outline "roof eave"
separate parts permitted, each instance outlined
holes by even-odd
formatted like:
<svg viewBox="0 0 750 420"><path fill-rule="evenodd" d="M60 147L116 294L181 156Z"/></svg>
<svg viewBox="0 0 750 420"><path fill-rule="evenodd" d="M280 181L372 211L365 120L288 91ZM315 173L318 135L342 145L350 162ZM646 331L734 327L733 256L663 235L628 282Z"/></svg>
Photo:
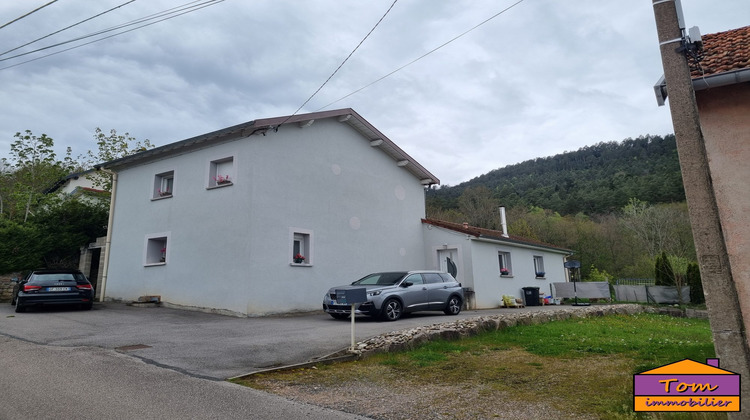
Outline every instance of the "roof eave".
<svg viewBox="0 0 750 420"><path fill-rule="evenodd" d="M198 136L134 154L126 157L95 165L96 168L114 169L143 162L182 150L187 151L197 147L202 147L202 143L219 141L232 138L238 135L245 137L256 134L264 134L271 130L277 130L282 126L295 124L299 126L308 125L317 119L338 117L339 122L348 124L367 139L373 147L377 147L420 180L421 184L426 186L440 184L440 180L352 109L346 108L337 110L319 112L289 116L259 119Z"/></svg>
<svg viewBox="0 0 750 420"><path fill-rule="evenodd" d="M726 86L748 82L750 82L750 68L745 68L701 77L692 79L692 83L694 91L699 91ZM654 89L658 105L663 106L668 96L666 83L663 74L654 86Z"/></svg>
<svg viewBox="0 0 750 420"><path fill-rule="evenodd" d="M509 238L497 238L483 235L481 236L472 238L472 240L497 244L508 244L522 248L531 249L538 249L566 255L573 255L574 251L568 249L529 243L511 239Z"/></svg>

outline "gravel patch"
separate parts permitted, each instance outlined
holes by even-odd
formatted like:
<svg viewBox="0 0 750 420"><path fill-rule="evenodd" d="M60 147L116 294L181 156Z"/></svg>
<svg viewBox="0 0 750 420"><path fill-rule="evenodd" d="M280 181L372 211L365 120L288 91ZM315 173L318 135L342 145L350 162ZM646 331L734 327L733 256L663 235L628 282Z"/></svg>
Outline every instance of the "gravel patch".
<svg viewBox="0 0 750 420"><path fill-rule="evenodd" d="M273 375L253 377L254 386L293 400L378 419L390 420L411 419L415 420L432 419L595 419L596 417L580 412L565 412L555 408L565 396L555 395L544 388L554 385L560 387L565 378L561 377L549 383L540 383L540 389L532 395L519 395L513 392L513 380L524 381L511 371L506 384L502 379L496 383L458 382L436 380L431 383L416 383L408 377L408 373L396 375L384 366L363 364L353 369L354 378L330 378L322 380L317 368L297 370L293 380L277 380ZM612 314L633 314L644 311L644 306L624 304L620 305L563 308L553 312L509 312L504 314L466 319L391 332L358 343L355 352L361 357L409 349L419 344L438 338L454 339L516 325L528 325L579 317L600 316ZM529 354L518 349L502 351L498 360L486 360L488 366L522 366L529 362ZM603 358L592 362L587 368L600 372L612 372L621 361ZM576 369L575 360L560 370Z"/></svg>

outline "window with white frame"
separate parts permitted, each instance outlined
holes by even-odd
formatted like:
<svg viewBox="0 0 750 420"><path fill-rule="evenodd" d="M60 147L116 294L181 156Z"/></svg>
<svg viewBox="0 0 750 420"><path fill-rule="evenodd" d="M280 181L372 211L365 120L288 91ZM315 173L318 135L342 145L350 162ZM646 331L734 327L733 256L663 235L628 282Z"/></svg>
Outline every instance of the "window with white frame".
<svg viewBox="0 0 750 420"><path fill-rule="evenodd" d="M209 165L209 178L208 182L209 188L227 186L232 185L235 177L234 164L234 157L230 156L222 159L212 160Z"/></svg>
<svg viewBox="0 0 750 420"><path fill-rule="evenodd" d="M533 258L536 277L545 277L545 272L543 258L542 256L534 256Z"/></svg>
<svg viewBox="0 0 750 420"><path fill-rule="evenodd" d="M290 259L292 264L303 265L312 265L312 232L308 230L297 229L293 229L290 231L291 241L291 248Z"/></svg>
<svg viewBox="0 0 750 420"><path fill-rule="evenodd" d="M164 234L158 234L153 236L147 236L144 253L144 266L166 264L168 257L168 235Z"/></svg>
<svg viewBox="0 0 750 420"><path fill-rule="evenodd" d="M509 252L498 251L498 258L499 268L500 274L504 276L508 276L512 275L511 256Z"/></svg>
<svg viewBox="0 0 750 420"><path fill-rule="evenodd" d="M171 197L173 193L174 181L174 171L170 171L155 175L154 181L153 192L153 198L164 198Z"/></svg>

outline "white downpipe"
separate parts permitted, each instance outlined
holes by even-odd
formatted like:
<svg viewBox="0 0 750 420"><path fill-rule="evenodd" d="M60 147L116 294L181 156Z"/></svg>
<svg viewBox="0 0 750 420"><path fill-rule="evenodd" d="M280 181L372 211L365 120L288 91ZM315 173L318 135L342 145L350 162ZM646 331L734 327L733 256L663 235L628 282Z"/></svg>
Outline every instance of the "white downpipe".
<svg viewBox="0 0 750 420"><path fill-rule="evenodd" d="M105 296L106 285L108 274L109 262L111 243L113 222L116 198L118 175L117 173L100 167L95 168L112 176L112 188L111 192L109 214L105 244L105 248L101 283L99 286L99 301L103 303Z"/></svg>

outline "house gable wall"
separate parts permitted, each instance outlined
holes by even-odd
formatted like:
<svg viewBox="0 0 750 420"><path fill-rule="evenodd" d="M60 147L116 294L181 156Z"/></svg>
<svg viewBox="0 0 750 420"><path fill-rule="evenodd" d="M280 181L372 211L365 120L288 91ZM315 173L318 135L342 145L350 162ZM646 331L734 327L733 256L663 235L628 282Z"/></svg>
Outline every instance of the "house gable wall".
<svg viewBox="0 0 750 420"><path fill-rule="evenodd" d="M744 83L695 92L696 96L710 169L711 176L733 277L745 319L750 319L750 261L747 257L750 253L750 197L747 193L747 187L750 176L750 122L750 83Z"/></svg>
<svg viewBox="0 0 750 420"><path fill-rule="evenodd" d="M386 270L419 269L425 266L420 221L424 214L424 190L419 180L371 144L352 128L333 119L324 119L302 129L295 125L283 126L276 132L236 139L195 151L120 170L107 294L109 298L132 300L142 295L160 295L163 301L179 305L220 309L235 313L256 315L319 309L324 291L330 287L348 283L370 272ZM143 254L147 234L169 234L167 264L144 267ZM209 162L229 156L233 158L234 172L231 186L207 189ZM312 254L303 265L291 264L291 241L295 230L310 233ZM174 171L173 197L153 200L154 175Z"/></svg>

